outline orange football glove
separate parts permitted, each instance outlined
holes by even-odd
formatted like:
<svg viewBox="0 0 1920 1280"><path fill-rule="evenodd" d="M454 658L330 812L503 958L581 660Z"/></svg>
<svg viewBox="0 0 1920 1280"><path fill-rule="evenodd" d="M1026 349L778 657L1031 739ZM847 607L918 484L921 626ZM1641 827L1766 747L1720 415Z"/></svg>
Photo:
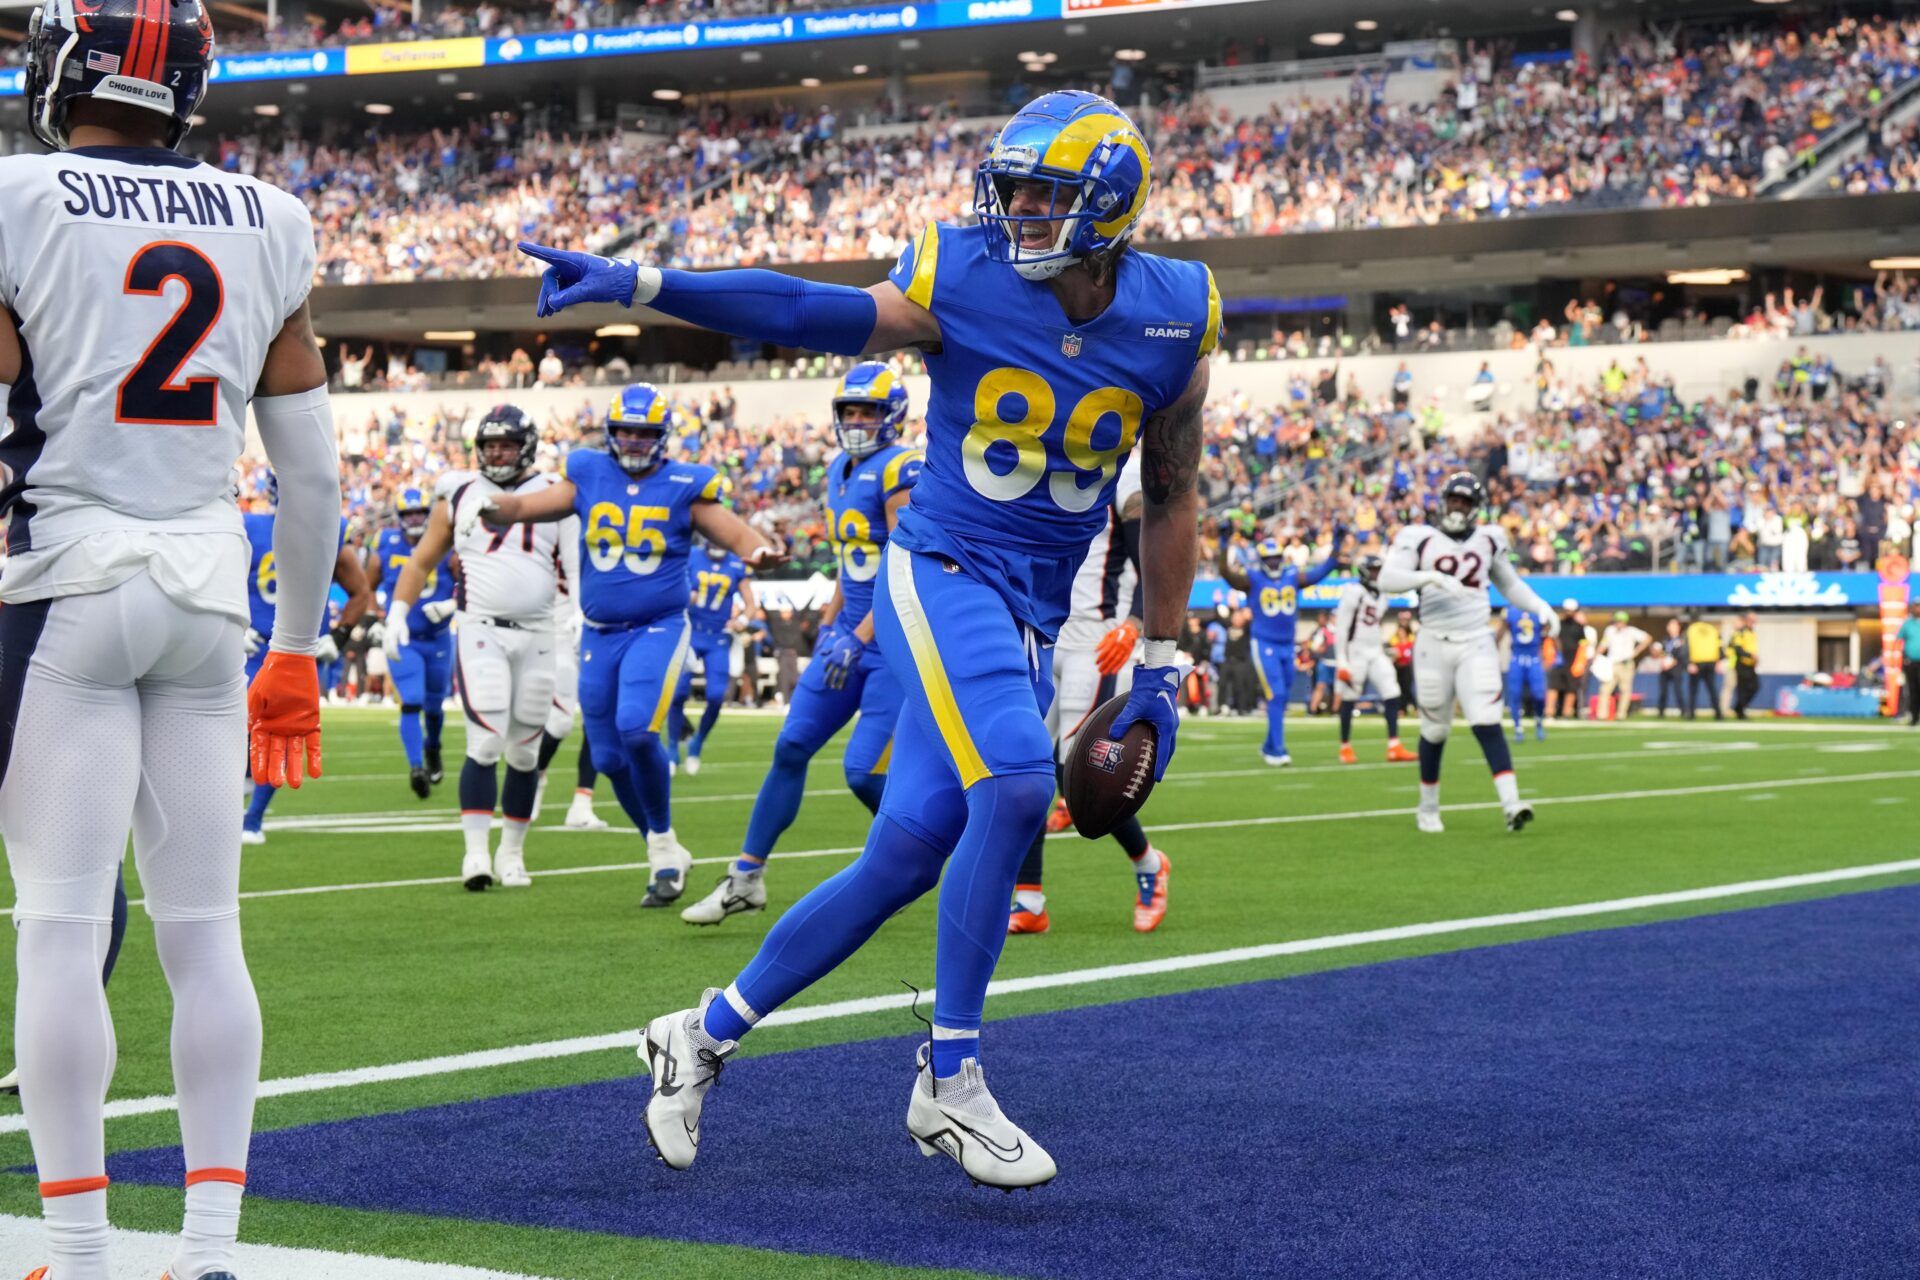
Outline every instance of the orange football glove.
<svg viewBox="0 0 1920 1280"><path fill-rule="evenodd" d="M1102 639L1096 649L1096 666L1102 676L1116 675L1131 659L1140 633L1132 621L1128 620L1110 630Z"/></svg>
<svg viewBox="0 0 1920 1280"><path fill-rule="evenodd" d="M1351 686L1354 682L1351 677L1349 669L1343 666L1336 668L1336 678L1338 682Z"/></svg>
<svg viewBox="0 0 1920 1280"><path fill-rule="evenodd" d="M279 652L269 652L247 693L251 774L256 783L300 788L304 774L314 778L321 777L320 695L315 658Z"/></svg>

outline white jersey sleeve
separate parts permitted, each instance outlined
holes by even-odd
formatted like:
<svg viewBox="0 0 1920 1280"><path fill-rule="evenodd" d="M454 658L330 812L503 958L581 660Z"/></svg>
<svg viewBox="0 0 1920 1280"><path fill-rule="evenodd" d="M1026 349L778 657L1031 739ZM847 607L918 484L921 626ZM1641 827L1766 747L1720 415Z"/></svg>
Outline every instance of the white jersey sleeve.
<svg viewBox="0 0 1920 1280"><path fill-rule="evenodd" d="M1409 526L1396 537L1386 562L1392 573L1382 570L1381 589L1394 592L1407 574L1431 573L1450 582L1420 588L1421 627L1447 637L1463 638L1487 631L1491 609L1488 588L1497 572L1510 569L1506 561L1506 535L1496 526L1480 526L1459 540L1426 525Z"/></svg>
<svg viewBox="0 0 1920 1280"><path fill-rule="evenodd" d="M155 521L174 531L239 530L230 469L244 447L247 411L270 345L309 291L316 253L309 215L294 197L243 175L225 173L169 151L112 152L85 148L67 153L0 158L0 300L18 319L24 361L8 405L14 428L0 447L7 470L0 500L14 516L16 549L44 546L95 531L148 527Z"/></svg>
<svg viewBox="0 0 1920 1280"><path fill-rule="evenodd" d="M1343 586L1334 614L1334 638L1333 657L1337 666L1346 667L1349 644L1360 603L1360 597L1365 594L1364 588L1357 582L1349 582Z"/></svg>
<svg viewBox="0 0 1920 1280"><path fill-rule="evenodd" d="M462 612L541 629L551 628L556 621L561 575L561 537L570 529L572 539L579 540L577 519L571 516L566 521L516 524L502 530L478 522L463 536L456 533L453 549L461 557L462 583L459 606ZM499 493L531 494L558 482L551 473L535 473L508 489L482 477L472 479L449 495L450 513L457 531L461 514Z"/></svg>

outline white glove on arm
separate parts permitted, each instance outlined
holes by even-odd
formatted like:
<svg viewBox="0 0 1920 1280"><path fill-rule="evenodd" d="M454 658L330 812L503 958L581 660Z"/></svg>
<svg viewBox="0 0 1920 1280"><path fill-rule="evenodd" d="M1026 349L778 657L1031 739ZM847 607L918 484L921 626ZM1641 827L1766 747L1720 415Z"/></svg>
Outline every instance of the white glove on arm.
<svg viewBox="0 0 1920 1280"><path fill-rule="evenodd" d="M410 642L410 629L407 621L412 607L403 602L395 602L389 610L385 623L383 639L383 648L390 661L398 659L401 649Z"/></svg>

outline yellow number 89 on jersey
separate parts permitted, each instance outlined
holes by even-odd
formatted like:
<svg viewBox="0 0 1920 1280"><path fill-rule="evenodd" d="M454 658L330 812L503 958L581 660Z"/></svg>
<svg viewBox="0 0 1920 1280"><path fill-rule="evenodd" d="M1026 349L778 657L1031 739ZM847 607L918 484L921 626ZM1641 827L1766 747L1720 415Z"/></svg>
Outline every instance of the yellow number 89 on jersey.
<svg viewBox="0 0 1920 1280"><path fill-rule="evenodd" d="M1044 377L1030 370L1002 366L984 375L976 387L973 425L962 445L962 462L969 484L982 495L997 502L1014 502L1028 495L1048 471L1046 435L1053 425L1057 407L1056 393ZM1068 414L1062 441L1063 456L1072 467L1093 477L1090 484L1065 471L1054 471L1047 484L1052 501L1067 512L1081 513L1094 506L1117 471L1117 460L1133 448L1145 412L1141 397L1122 388L1104 387L1087 393ZM1096 433L1112 441L1108 446L1095 445Z"/></svg>

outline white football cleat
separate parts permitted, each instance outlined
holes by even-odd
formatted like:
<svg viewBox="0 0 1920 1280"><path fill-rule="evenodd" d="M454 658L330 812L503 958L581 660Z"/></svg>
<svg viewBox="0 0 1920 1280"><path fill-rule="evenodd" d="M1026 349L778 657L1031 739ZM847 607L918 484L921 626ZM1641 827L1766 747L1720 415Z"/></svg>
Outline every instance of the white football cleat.
<svg viewBox="0 0 1920 1280"><path fill-rule="evenodd" d="M609 824L595 813L591 793L576 791L564 821L565 826L573 829L596 830L606 830Z"/></svg>
<svg viewBox="0 0 1920 1280"><path fill-rule="evenodd" d="M464 885L469 891L478 892L486 890L493 882L491 859L486 852L481 851L468 854L464 857L461 875Z"/></svg>
<svg viewBox="0 0 1920 1280"><path fill-rule="evenodd" d="M1418 830L1423 833L1443 833L1445 829L1439 810L1417 809L1416 818Z"/></svg>
<svg viewBox="0 0 1920 1280"><path fill-rule="evenodd" d="M679 844L672 831L648 833L649 886L642 907L657 908L668 906L684 893L688 874L693 861L691 853Z"/></svg>
<svg viewBox="0 0 1920 1280"><path fill-rule="evenodd" d="M701 765L701 756L689 754L685 760L685 771L689 777L695 776L699 773Z"/></svg>
<svg viewBox="0 0 1920 1280"><path fill-rule="evenodd" d="M1523 830L1534 818L1534 811L1530 805L1523 801L1504 809L1505 824L1508 831L1517 833Z"/></svg>
<svg viewBox="0 0 1920 1280"><path fill-rule="evenodd" d="M907 1117L907 1127L924 1157L945 1154L955 1160L975 1185L994 1186L1004 1191L1041 1186L1055 1177L1058 1168L1050 1155L1028 1134L1005 1117L986 1086L983 1070L976 1059L964 1060L960 1074L937 1082L932 1074L930 1045L923 1043L917 1049L918 1072Z"/></svg>
<svg viewBox="0 0 1920 1280"><path fill-rule="evenodd" d="M655 1018L645 1029L640 1052L652 1075L652 1091L643 1116L647 1135L661 1162L675 1170L689 1169L698 1153L702 1110L706 1093L717 1079L727 1057L737 1048L738 1041L717 1042L703 1030L703 1012L715 998L724 998L719 988L708 988L697 1006Z"/></svg>
<svg viewBox="0 0 1920 1280"><path fill-rule="evenodd" d="M241 844L246 845L262 845L266 843L266 837L263 831L243 827L241 834Z"/></svg>
<svg viewBox="0 0 1920 1280"><path fill-rule="evenodd" d="M494 880L504 887L513 888L531 887L532 880L525 866L523 856L497 853L494 862Z"/></svg>
<svg viewBox="0 0 1920 1280"><path fill-rule="evenodd" d="M19 1094L19 1079L17 1067L7 1073L5 1077L0 1079L0 1094Z"/></svg>
<svg viewBox="0 0 1920 1280"><path fill-rule="evenodd" d="M1270 755L1263 753L1261 758L1265 764L1274 767L1288 767L1293 763L1289 753L1283 753L1279 755Z"/></svg>
<svg viewBox="0 0 1920 1280"><path fill-rule="evenodd" d="M763 873L742 876L730 871L707 896L682 911L681 918L689 924L704 926L717 925L729 916L764 909L768 903Z"/></svg>

